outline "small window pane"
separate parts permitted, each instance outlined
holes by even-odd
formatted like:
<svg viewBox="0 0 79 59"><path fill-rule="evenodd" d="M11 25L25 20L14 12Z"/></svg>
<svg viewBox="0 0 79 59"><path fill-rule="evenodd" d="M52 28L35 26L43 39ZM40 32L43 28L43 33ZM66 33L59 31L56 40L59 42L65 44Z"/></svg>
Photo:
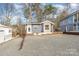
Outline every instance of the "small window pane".
<svg viewBox="0 0 79 59"><path fill-rule="evenodd" d="M75 14L74 17L74 22L77 22L77 14Z"/></svg>
<svg viewBox="0 0 79 59"><path fill-rule="evenodd" d="M49 30L49 25L45 25L45 30Z"/></svg>

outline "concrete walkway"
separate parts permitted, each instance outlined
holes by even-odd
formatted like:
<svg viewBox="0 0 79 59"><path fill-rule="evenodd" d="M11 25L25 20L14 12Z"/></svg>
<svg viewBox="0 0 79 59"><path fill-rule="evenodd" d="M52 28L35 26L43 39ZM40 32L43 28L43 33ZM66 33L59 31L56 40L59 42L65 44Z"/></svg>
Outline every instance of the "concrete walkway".
<svg viewBox="0 0 79 59"><path fill-rule="evenodd" d="M22 50L18 50L20 46L20 44L22 40L21 38L14 39L5 43L0 45L0 55L4 55L11 56L9 55L14 56L52 56L56 55L54 56L59 55L70 55L68 56L73 55L79 55L79 36L77 35L65 35L59 34L57 35L49 35L35 36L27 36L24 42L23 49Z"/></svg>

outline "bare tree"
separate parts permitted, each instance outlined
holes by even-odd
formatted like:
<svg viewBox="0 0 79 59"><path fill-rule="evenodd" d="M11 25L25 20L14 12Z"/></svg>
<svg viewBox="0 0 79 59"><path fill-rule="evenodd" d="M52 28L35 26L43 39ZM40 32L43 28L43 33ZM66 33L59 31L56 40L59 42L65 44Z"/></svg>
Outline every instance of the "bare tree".
<svg viewBox="0 0 79 59"><path fill-rule="evenodd" d="M22 39L19 50L21 50L23 47L24 42L26 35L25 25L20 25L19 28L19 34Z"/></svg>
<svg viewBox="0 0 79 59"><path fill-rule="evenodd" d="M5 20L4 21L4 25L10 26L10 22L14 13L15 9L14 4L9 3L5 3L1 9L3 15Z"/></svg>
<svg viewBox="0 0 79 59"><path fill-rule="evenodd" d="M55 26L56 30L59 30L59 27L60 21L64 19L68 14L67 10L63 10L63 12L61 14L57 16L55 22Z"/></svg>

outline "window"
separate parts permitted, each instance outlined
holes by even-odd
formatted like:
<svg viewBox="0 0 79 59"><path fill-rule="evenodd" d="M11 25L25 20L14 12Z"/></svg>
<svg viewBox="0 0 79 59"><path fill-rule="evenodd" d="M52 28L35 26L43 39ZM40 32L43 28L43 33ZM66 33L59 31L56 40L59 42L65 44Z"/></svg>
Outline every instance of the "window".
<svg viewBox="0 0 79 59"><path fill-rule="evenodd" d="M74 22L77 22L77 14L75 14L74 17Z"/></svg>
<svg viewBox="0 0 79 59"><path fill-rule="evenodd" d="M78 23L79 21L79 12L78 14Z"/></svg>
<svg viewBox="0 0 79 59"><path fill-rule="evenodd" d="M73 31L73 24L68 24L67 27L67 31ZM74 24L74 30L75 28L76 24L75 26Z"/></svg>
<svg viewBox="0 0 79 59"><path fill-rule="evenodd" d="M79 23L78 25L78 31L79 29Z"/></svg>
<svg viewBox="0 0 79 59"><path fill-rule="evenodd" d="M30 26L28 29L28 32L30 32Z"/></svg>
<svg viewBox="0 0 79 59"><path fill-rule="evenodd" d="M76 28L76 24L75 23L73 29L75 32Z"/></svg>
<svg viewBox="0 0 79 59"><path fill-rule="evenodd" d="M45 25L45 30L49 30L49 25Z"/></svg>

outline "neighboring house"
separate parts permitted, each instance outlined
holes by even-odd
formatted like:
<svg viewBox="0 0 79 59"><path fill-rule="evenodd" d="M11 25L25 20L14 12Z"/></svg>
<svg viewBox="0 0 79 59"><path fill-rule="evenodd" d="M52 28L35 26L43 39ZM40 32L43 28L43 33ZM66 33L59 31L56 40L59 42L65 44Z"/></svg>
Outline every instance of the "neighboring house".
<svg viewBox="0 0 79 59"><path fill-rule="evenodd" d="M54 23L50 21L46 20L47 21L44 21L40 23L32 23L26 24L26 33L28 34L32 34L36 33L41 34L52 34L50 33L54 32Z"/></svg>
<svg viewBox="0 0 79 59"><path fill-rule="evenodd" d="M61 31L66 32L79 32L79 10L69 15L61 21L60 22L60 27Z"/></svg>
<svg viewBox="0 0 79 59"><path fill-rule="evenodd" d="M0 43L2 43L12 39L12 29L11 28L0 24Z"/></svg>

